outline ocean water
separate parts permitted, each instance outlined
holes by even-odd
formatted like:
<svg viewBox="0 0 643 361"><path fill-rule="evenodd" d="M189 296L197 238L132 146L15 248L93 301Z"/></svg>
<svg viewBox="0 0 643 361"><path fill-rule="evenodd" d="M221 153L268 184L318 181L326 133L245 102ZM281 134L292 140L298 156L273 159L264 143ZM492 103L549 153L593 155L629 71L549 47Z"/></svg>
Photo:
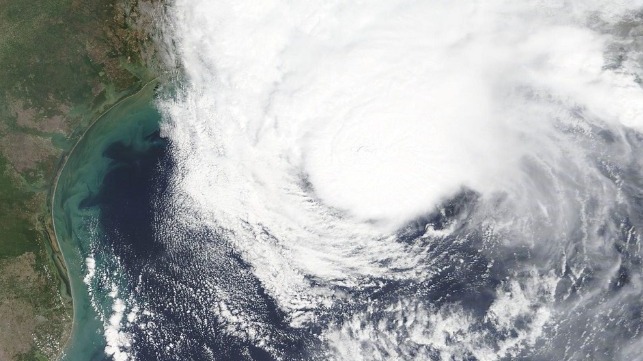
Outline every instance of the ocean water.
<svg viewBox="0 0 643 361"><path fill-rule="evenodd" d="M112 108L89 130L73 151L60 176L55 196L54 213L57 235L69 271L74 307L74 320L72 334L63 360L105 360L109 358L105 351L107 344L106 338L109 322L106 317L112 314L116 297L113 293L119 278L117 274L109 274L110 281L93 279L87 275L97 267L104 267L114 261L114 254L111 250L124 245L117 242L126 238L132 245L153 250L146 246L151 233L151 220L146 218L151 209L145 198L153 188L153 179L166 145L158 136L160 116L154 105L154 84L148 84L143 90ZM114 232L125 232L126 237L114 239ZM104 250L96 256L98 249Z"/></svg>
<svg viewBox="0 0 643 361"><path fill-rule="evenodd" d="M274 359L269 353L252 343L216 331L219 315L211 310L213 300L208 295L213 285L230 293L229 300L244 304L247 310L261 316L262 322L282 330L278 342L283 351L300 357L319 341L309 332L289 327L285 317L254 276L249 265L237 255L226 237L208 229L193 231L175 224L170 232L163 229L173 217L169 185L175 170L174 160L169 153L168 140L159 136L161 116L157 108L152 84L107 112L88 132L74 150L61 173L55 199L56 230L70 274L74 304L74 322L72 334L63 360L124 360L128 359L157 360L177 351L183 359L209 359L213 357L228 359Z"/></svg>

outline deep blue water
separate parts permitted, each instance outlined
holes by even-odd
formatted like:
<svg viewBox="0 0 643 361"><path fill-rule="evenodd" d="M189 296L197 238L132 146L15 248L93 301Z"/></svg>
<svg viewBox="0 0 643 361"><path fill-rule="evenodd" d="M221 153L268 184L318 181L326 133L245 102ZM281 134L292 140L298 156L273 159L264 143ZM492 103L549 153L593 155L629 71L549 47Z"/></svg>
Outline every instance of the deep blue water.
<svg viewBox="0 0 643 361"><path fill-rule="evenodd" d="M304 357L302 349L310 349L314 341L312 337L291 329L285 324L285 317L252 274L250 269L231 248L223 237L210 230L190 231L175 228L172 233L159 233L158 223L171 221L171 208L166 202L170 201L168 190L174 169L168 142L155 131L134 142L135 146L119 142L112 143L103 154L110 161L109 170L100 186L100 192L83 203L87 207L99 206L100 212L100 228L103 234L95 241L103 243L97 247L107 254L113 253L120 261L120 273L126 278L127 292L154 315L154 319L140 318L138 324L151 322L156 325L152 328L133 325L126 330L132 334L136 358L141 360L183 359L187 360L228 359L273 360L272 356L260 348L211 327L219 322L203 296L215 285L239 297L231 302L243 303L243 307L275 330L276 345L286 354L296 358ZM166 245L174 239L180 239L176 243L189 248L167 250ZM200 247L207 247L208 259L199 258ZM173 342L177 347L167 351L166 346Z"/></svg>
<svg viewBox="0 0 643 361"><path fill-rule="evenodd" d="M100 207L100 223L105 236L112 244L116 253L124 262L130 271L140 271L147 263L155 261L163 252L163 244L154 237L154 215L153 202L157 195L163 193L167 186L169 172L164 170L171 169L167 154L167 142L159 136L159 131L146 135L140 144L146 144L145 149L136 149L121 142L114 143L105 151L104 156L111 160L111 169L101 184L100 192L93 201Z"/></svg>

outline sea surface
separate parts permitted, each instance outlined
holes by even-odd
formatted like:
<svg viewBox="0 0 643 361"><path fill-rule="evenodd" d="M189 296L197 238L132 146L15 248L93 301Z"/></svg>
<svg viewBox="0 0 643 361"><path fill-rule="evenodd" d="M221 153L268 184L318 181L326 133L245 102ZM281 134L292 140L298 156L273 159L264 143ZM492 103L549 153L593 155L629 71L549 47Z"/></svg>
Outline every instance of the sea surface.
<svg viewBox="0 0 643 361"><path fill-rule="evenodd" d="M61 173L55 197L55 218L57 235L68 267L74 304L74 321L72 334L63 361L100 360L160 360L167 354L187 359L275 359L269 353L253 343L226 332L219 332L222 326L220 311L213 312L212 288L223 289L234 307L241 307L278 332L274 337L275 346L292 357L303 358L302 352L316 348L318 341L310 329L295 329L288 325L284 314L267 294L246 263L232 249L229 239L206 227L196 232L177 225L167 230L167 220L173 219L169 183L176 166L169 152L169 142L160 136L161 115L156 107L154 83L117 105L93 125L73 151Z"/></svg>
<svg viewBox="0 0 643 361"><path fill-rule="evenodd" d="M154 84L148 84L143 90L116 105L95 123L73 150L60 176L55 197L54 213L57 236L68 267L74 306L74 323L64 360L102 360L111 359L106 353L110 324L106 316L112 315L119 274L102 275L102 280L87 276L98 266L106 273L113 269L106 266L121 257L126 258L130 251L144 253L153 252L154 246L150 242L151 236L150 201L159 177L163 177L162 164L166 149L166 142L159 137L160 115L154 105Z"/></svg>

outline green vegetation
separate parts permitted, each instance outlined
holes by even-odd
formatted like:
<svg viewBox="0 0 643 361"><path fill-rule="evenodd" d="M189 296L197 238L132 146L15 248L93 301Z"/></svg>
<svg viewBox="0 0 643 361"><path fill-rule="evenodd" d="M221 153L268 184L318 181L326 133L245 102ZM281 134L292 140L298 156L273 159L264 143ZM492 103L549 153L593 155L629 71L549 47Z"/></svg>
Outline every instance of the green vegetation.
<svg viewBox="0 0 643 361"><path fill-rule="evenodd" d="M60 354L70 330L71 310L65 271L56 254L57 245L51 242L50 192L62 159L87 127L98 115L119 99L133 92L154 76L151 67L154 56L153 42L149 38L153 15L140 11L143 4L146 9L155 9L154 2L138 0L0 0L0 360L39 360L54 359Z"/></svg>

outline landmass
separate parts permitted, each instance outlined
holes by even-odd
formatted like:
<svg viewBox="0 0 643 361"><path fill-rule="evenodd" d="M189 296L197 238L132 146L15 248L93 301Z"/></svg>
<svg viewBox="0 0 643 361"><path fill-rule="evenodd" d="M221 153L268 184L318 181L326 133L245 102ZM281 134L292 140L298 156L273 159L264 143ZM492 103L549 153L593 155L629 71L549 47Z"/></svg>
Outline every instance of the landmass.
<svg viewBox="0 0 643 361"><path fill-rule="evenodd" d="M159 75L160 63L155 40L155 23L163 13L163 3L157 0L0 0L0 360L53 360L59 357L70 334L73 315L66 270L52 230L51 213L51 194L57 173L67 154L88 126L102 113L120 99L135 92L145 83Z"/></svg>

